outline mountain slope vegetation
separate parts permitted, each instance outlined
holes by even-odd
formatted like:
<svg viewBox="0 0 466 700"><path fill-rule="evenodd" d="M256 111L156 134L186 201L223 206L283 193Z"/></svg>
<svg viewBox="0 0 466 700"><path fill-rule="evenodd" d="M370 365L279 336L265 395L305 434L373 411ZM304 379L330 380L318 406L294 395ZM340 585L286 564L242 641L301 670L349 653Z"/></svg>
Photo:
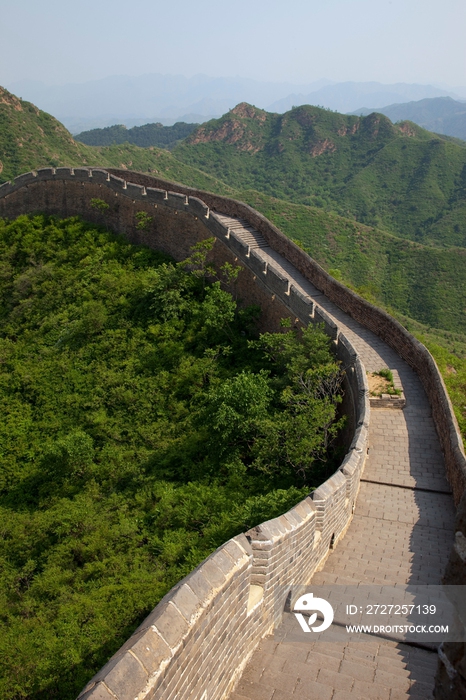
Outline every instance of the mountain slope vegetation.
<svg viewBox="0 0 466 700"><path fill-rule="evenodd" d="M433 247L354 222L354 218L343 217L316 207L290 203L250 189L240 190L225 184L216 175L217 169L226 170L231 182L240 184L242 179L256 181L266 190L274 185L273 172L246 169L251 157L267 151L273 133L271 115L246 105L236 109L222 120L203 125L189 138L189 142L201 140L194 148L207 147L220 151L215 158L206 157L199 165L214 172L209 176L198 168L182 162L165 149L145 149L127 144L96 148L76 143L63 126L52 117L10 95L4 94L0 112L8 129L0 131L4 153L17 134L16 143L10 146L18 157L7 157L1 179L9 172L13 176L32 168L48 165L102 165L131 167L202 189L235 197L248 202L266 215L289 236L299 241L318 262L375 301L431 327L466 332L466 313L463 302L466 288L465 252L463 248ZM357 133L358 117L349 118L324 110L298 108L298 120L305 121L309 118L322 138L331 126L342 134L348 128ZM347 150L335 151L330 154L349 169L348 150L351 146L346 136L339 136ZM385 119L381 127L391 139L394 127ZM299 150L303 135L299 123L293 127L300 138L294 147ZM288 181L296 178L290 162ZM191 152L193 145L187 142L182 153ZM430 135L420 129L422 137L429 143ZM411 141L409 136L401 139L402 145ZM370 130L371 120L361 130ZM351 182L348 186L357 189L357 183ZM321 156L308 159L314 163ZM232 163L233 172L227 169Z"/></svg>
<svg viewBox="0 0 466 700"><path fill-rule="evenodd" d="M289 509L332 472L341 455L330 447L343 419L336 418L342 374L330 351L331 340L321 331L310 327L300 339L294 330L258 336L254 326L259 310L239 307L233 297L235 270L226 267L220 281L207 283L205 257L209 242L201 243L186 262L175 264L160 253L128 244L127 240L73 218L63 221L42 216L22 217L12 222L0 221L0 409L0 522L0 700L71 700L117 649L166 592L228 538Z"/></svg>
<svg viewBox="0 0 466 700"><path fill-rule="evenodd" d="M464 301L466 297L466 250L462 248L435 248L399 238L385 231L366 226L321 210L278 200L256 192L244 191L238 197L260 211L335 277L372 303L383 308L396 318L429 349L439 366L449 392L466 448L466 307Z"/></svg>
<svg viewBox="0 0 466 700"><path fill-rule="evenodd" d="M116 144L100 148L78 143L58 120L29 103L22 100L0 87L0 183L10 180L22 173L44 167L74 166L79 167L93 166L114 167L152 172L170 180L183 181L196 181L198 187L211 191L224 194L231 193L232 189L210 176L190 167L171 157L165 149L152 148L140 148L131 144Z"/></svg>
<svg viewBox="0 0 466 700"><path fill-rule="evenodd" d="M363 225L352 220L311 207L283 202L257 192L245 191L240 193L238 197L260 211L335 277L343 281L375 304L381 304L395 313L401 313L431 327L466 333L466 309L464 303L466 296L466 248L435 248L400 238L386 231Z"/></svg>
<svg viewBox="0 0 466 700"><path fill-rule="evenodd" d="M74 136L75 140L91 146L106 146L118 144L129 143L144 148L155 146L162 148L173 148L177 143L185 138L193 132L198 124L190 124L182 122L178 122L171 126L164 126L160 123L150 123L140 126L136 126L128 129L123 125L118 125L102 128L98 128L80 133Z"/></svg>
<svg viewBox="0 0 466 700"><path fill-rule="evenodd" d="M409 122L393 125L385 115L373 114L363 117L344 115L311 106L298 107L282 115L268 113L246 104L240 104L220 119L203 124L172 152L178 159L211 174L236 188L257 190L278 198L297 203L318 206L369 225L388 230L401 237L428 244L466 246L466 150Z"/></svg>

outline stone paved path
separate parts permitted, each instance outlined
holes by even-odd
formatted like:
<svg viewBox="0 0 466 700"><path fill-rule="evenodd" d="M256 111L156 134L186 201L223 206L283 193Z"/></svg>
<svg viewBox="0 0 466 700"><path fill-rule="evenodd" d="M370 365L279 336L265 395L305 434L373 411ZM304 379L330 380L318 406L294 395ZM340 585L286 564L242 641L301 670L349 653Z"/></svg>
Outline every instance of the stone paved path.
<svg viewBox="0 0 466 700"><path fill-rule="evenodd" d="M322 570L314 575L312 584L436 584L440 582L453 540L454 508L449 486L445 479L443 459L427 399L418 377L398 355L376 336L349 317L314 287L287 261L258 238L256 252L282 270L297 286L330 314L358 351L367 370L372 371L387 367L398 370L403 386L407 404L404 410L372 409L369 439L369 452L353 520L345 536L328 558ZM388 700L431 697L437 658L434 652L374 637L369 642L312 642L306 645L287 638L294 620L286 615L281 628L263 640L251 659L230 700Z"/></svg>

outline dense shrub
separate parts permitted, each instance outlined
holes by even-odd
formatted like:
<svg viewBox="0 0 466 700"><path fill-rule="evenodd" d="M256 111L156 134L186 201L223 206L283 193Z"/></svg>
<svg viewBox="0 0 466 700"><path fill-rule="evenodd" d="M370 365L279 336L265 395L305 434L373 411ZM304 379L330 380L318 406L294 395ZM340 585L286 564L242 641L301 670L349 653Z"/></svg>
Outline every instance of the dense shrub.
<svg viewBox="0 0 466 700"><path fill-rule="evenodd" d="M227 265L216 282L205 262L208 243L201 243L186 262L177 265L161 254L131 244L75 218L64 221L38 216L0 223L0 402L2 417L0 428L0 699L72 698L119 646L154 605L180 579L226 539L290 508L327 475L332 456L329 447L340 423L335 420L341 374L330 353L328 340L320 331L306 330L300 339L294 330L258 337L253 326L258 310L239 307L227 289L237 273Z"/></svg>

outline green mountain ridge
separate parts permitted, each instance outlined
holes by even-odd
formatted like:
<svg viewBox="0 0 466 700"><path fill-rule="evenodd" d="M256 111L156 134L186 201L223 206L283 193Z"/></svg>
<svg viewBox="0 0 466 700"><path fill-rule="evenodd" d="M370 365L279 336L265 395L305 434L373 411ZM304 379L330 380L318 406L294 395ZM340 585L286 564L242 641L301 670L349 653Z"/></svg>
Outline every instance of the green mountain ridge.
<svg viewBox="0 0 466 700"><path fill-rule="evenodd" d="M401 232L359 224L347 210L344 217L288 198L274 198L268 191L277 182L278 170L247 169L256 156L271 157L275 164L288 165L286 187L300 180L302 173L296 165L306 160L335 180L338 163L346 168L347 192L361 193L361 178L381 179L384 174L376 159L388 147L428 145L430 149L450 147L457 159L466 152L432 137L429 132L408 123L393 126L388 118L374 114L364 118L342 115L317 108L298 108L283 116L273 115L245 104L240 105L219 120L213 120L197 128L175 152L176 157L165 149L145 149L127 144L104 147L92 147L78 144L58 121L3 90L0 94L1 143L7 156L1 177L13 177L27 170L48 165L100 165L140 170L202 189L239 198L250 203L270 218L290 237L298 240L319 263L374 300L432 327L466 331L464 301L466 285L465 249L442 246L438 241L411 240ZM385 168L385 189L393 191L397 184L395 174ZM261 186L240 188L241 180L252 180ZM200 158L199 153L207 149L213 157ZM360 171L354 176L349 175L351 168ZM232 184L226 185L220 178L220 174ZM457 237L465 236L463 227ZM292 160L293 153L301 158Z"/></svg>
<svg viewBox="0 0 466 700"><path fill-rule="evenodd" d="M140 126L136 126L129 129L124 125L121 124L103 128L98 128L83 132L74 136L75 140L91 146L108 146L118 144L130 143L143 148L147 148L153 146L170 149L193 132L198 125L182 122L178 122L171 126L164 126L160 123L150 123Z"/></svg>
<svg viewBox="0 0 466 700"><path fill-rule="evenodd" d="M432 245L466 247L466 150L447 139L434 135L411 122L404 122L394 125L386 116L375 113L362 117L340 114L316 107L306 106L295 108L283 115L266 113L243 102L221 118L202 125L173 150L174 155L183 162L207 172L238 189L254 189L275 197L297 203L320 207L367 224L388 230L401 237Z"/></svg>

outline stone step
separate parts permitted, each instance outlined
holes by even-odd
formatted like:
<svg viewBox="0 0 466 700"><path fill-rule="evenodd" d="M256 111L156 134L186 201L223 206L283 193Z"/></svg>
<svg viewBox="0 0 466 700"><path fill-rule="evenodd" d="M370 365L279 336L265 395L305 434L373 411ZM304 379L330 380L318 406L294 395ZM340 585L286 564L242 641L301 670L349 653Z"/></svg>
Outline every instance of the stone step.
<svg viewBox="0 0 466 700"><path fill-rule="evenodd" d="M226 226L252 248L268 248L269 246L263 235L248 222L242 219L221 215L217 213L217 216L222 222Z"/></svg>

